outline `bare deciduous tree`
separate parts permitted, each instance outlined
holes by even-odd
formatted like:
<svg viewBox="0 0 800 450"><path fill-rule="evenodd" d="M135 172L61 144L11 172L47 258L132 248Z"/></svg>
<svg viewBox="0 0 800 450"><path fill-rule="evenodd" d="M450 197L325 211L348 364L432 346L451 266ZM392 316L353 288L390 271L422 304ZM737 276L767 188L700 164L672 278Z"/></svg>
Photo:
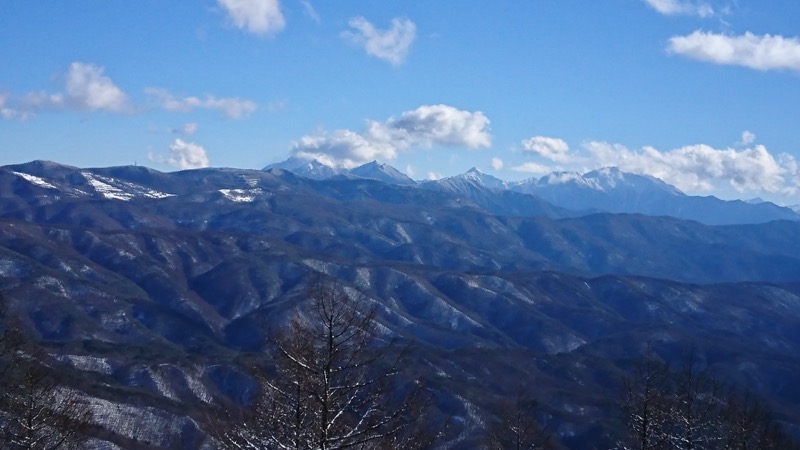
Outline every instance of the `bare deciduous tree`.
<svg viewBox="0 0 800 450"><path fill-rule="evenodd" d="M725 394L724 405L721 413L720 428L721 440L717 448L724 450L789 450L799 448L798 443L788 436L772 418L768 408L759 399L748 393L742 395L732 391Z"/></svg>
<svg viewBox="0 0 800 450"><path fill-rule="evenodd" d="M492 450L548 450L556 448L551 433L537 421L538 403L523 386L515 391L513 398L504 399L494 407L495 418L490 422L487 434L487 449Z"/></svg>
<svg viewBox="0 0 800 450"><path fill-rule="evenodd" d="M85 430L92 417L89 407L81 400L77 392L62 385L52 367L48 366L47 355L27 338L17 322L6 317L7 306L0 298L0 308L3 312L0 339L0 375L2 379L0 390L0 449L36 449L49 450L75 448L85 439Z"/></svg>
<svg viewBox="0 0 800 450"><path fill-rule="evenodd" d="M684 366L680 372L672 374L670 378L672 382L668 412L669 438L672 448L690 450L702 450L715 448L721 439L721 407L722 403L720 383L709 369L700 370L697 366L695 349L693 347L684 359Z"/></svg>
<svg viewBox="0 0 800 450"><path fill-rule="evenodd" d="M649 450L657 450L669 448L668 443L667 425L669 420L668 403L668 398L666 386L669 372L667 365L657 359L649 350L646 358L637 365L634 377L623 380L624 392L624 397L622 402L624 423L629 436L626 443L620 447L624 449Z"/></svg>
<svg viewBox="0 0 800 450"><path fill-rule="evenodd" d="M228 427L216 436L225 447L240 449L316 449L329 450L351 448L420 448L426 445L418 428L426 425L419 415L423 409L419 397L420 387L417 383L404 384L399 381L400 365L409 347L400 348L391 341L383 341L377 331L376 310L368 305L365 298L352 289L347 289L333 281L319 279L312 283L308 292L308 307L291 318L289 326L274 339L275 357L275 373L260 373L261 396L241 416L240 425Z"/></svg>
<svg viewBox="0 0 800 450"><path fill-rule="evenodd" d="M623 449L745 450L797 449L797 443L782 430L771 418L764 404L749 395L741 395L730 389L725 389L709 369L698 369L693 348L684 360L684 368L678 372L671 371L648 350L647 356L637 367L636 375L624 382L624 423L629 436L619 447Z"/></svg>

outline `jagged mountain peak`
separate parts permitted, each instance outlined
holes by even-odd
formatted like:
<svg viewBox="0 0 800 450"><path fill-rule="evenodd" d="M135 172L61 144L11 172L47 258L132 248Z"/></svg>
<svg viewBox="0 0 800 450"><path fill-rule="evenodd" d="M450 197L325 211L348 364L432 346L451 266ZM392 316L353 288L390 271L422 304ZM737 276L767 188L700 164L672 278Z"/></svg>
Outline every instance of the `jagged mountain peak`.
<svg viewBox="0 0 800 450"><path fill-rule="evenodd" d="M461 181L467 181L479 186L497 190L503 190L508 189L509 183L482 171L476 167L472 167L467 172L451 177L446 178L440 181L444 181L451 180L448 182Z"/></svg>

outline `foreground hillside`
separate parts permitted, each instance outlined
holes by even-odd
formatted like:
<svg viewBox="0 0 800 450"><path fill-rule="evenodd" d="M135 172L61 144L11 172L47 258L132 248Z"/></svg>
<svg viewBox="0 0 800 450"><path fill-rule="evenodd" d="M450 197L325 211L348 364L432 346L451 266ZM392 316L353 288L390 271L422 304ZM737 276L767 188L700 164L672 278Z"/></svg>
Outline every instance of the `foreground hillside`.
<svg viewBox="0 0 800 450"><path fill-rule="evenodd" d="M516 214L499 215L485 204L456 193L362 179L309 180L284 171L209 169L166 174L139 167L83 169L40 162L0 169L0 285L13 310L33 330L52 354L93 398L99 424L115 433L104 438L126 448L134 437L164 447L181 440L189 449L203 438L199 419L221 398L246 401L254 388L240 361L263 352L269 331L280 327L303 298L308 277L321 272L364 294L377 309L382 335L413 343L413 368L429 382L440 415L455 418L448 442L465 444L479 433L484 410L523 383L541 405L539 415L565 447L611 446L621 429L614 416L623 377L649 347L675 366L692 347L700 362L731 384L756 393L790 430L800 425L800 391L794 382L800 365L800 223L785 220L755 225L710 226L678 219L629 214L578 214L518 192Z"/></svg>

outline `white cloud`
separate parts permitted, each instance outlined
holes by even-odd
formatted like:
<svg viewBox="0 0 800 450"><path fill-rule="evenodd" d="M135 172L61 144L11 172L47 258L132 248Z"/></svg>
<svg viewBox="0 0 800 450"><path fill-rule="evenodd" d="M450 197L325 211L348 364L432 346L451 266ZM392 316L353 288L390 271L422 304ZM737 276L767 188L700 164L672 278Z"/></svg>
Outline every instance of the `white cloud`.
<svg viewBox="0 0 800 450"><path fill-rule="evenodd" d="M567 143L562 139L542 136L535 136L522 142L523 148L527 151L550 160L558 162L566 162L570 160L569 147Z"/></svg>
<svg viewBox="0 0 800 450"><path fill-rule="evenodd" d="M65 95L60 93L51 94L41 91L37 92L29 92L23 97L21 103L24 109L32 114L36 112L45 110L54 111L65 109L67 106Z"/></svg>
<svg viewBox="0 0 800 450"><path fill-rule="evenodd" d="M201 146L194 143L186 142L180 139L176 139L174 143L170 146L170 151L166 156L160 155L149 154L148 157L151 161L166 164L181 170L190 169L204 168L209 166L209 160L205 149Z"/></svg>
<svg viewBox="0 0 800 450"><path fill-rule="evenodd" d="M589 155L589 159L596 167L615 166L625 171L647 174L661 179L685 191L708 192L727 185L740 192L749 191L759 191L780 194L793 194L800 185L800 173L797 169L797 162L791 155L780 154L777 159L762 145L737 150L729 148L718 149L702 144L686 146L668 151L660 151L652 147L645 147L638 151L631 150L621 145L595 141L583 145Z"/></svg>
<svg viewBox="0 0 800 450"><path fill-rule="evenodd" d="M491 159L491 165L493 169L497 171L501 170L504 166L504 162L501 158L495 157Z"/></svg>
<svg viewBox="0 0 800 450"><path fill-rule="evenodd" d="M740 143L738 144L745 145L750 145L755 142L756 138L755 134L747 130L745 130L742 134Z"/></svg>
<svg viewBox="0 0 800 450"><path fill-rule="evenodd" d="M786 38L779 35L755 35L749 32L739 36L732 36L700 31L699 30L685 36L675 36L669 39L668 51L677 54L702 61L725 65L735 65L764 71L769 70L790 69L800 72L800 38Z"/></svg>
<svg viewBox="0 0 800 450"><path fill-rule="evenodd" d="M112 82L110 78L103 74L104 68L96 65L77 62L73 62L67 72L65 85L68 101L76 108L90 111L103 110L117 112L123 112L129 108L126 94Z"/></svg>
<svg viewBox="0 0 800 450"><path fill-rule="evenodd" d="M36 112L45 110L56 111L67 109L86 111L106 111L120 113L127 112L132 110L127 96L108 76L104 75L104 68L90 63L72 62L65 75L65 93L49 94L45 92L30 92L22 97L20 113L30 115Z"/></svg>
<svg viewBox="0 0 800 450"><path fill-rule="evenodd" d="M384 122L368 121L364 130L360 133L349 130L337 130L330 133L320 133L304 136L293 143L292 150L295 155L310 158L314 158L326 164L347 167L353 167L375 159L395 159L399 152L417 148L427 148L435 146L478 148L491 146L491 137L487 130L489 119L481 112L463 111L447 105L424 105L412 111L405 112L397 118L390 118Z"/></svg>
<svg viewBox="0 0 800 450"><path fill-rule="evenodd" d="M426 177L427 179L432 181L442 179L443 177L444 176L440 173L436 172L428 172L427 176Z"/></svg>
<svg viewBox="0 0 800 450"><path fill-rule="evenodd" d="M756 135L746 130L736 148L716 148L703 144L689 145L665 151L648 146L635 150L620 144L592 141L583 144L579 150L567 152L568 146L559 139L553 138L539 139L526 145L526 149L540 157L563 164L554 166L532 161L510 168L515 171L537 174L542 174L564 170L584 172L604 167L617 167L624 171L653 176L675 186L683 191L691 193L718 193L732 190L759 194L792 195L800 192L800 165L794 157L784 153L773 156L764 145L754 145Z"/></svg>
<svg viewBox="0 0 800 450"><path fill-rule="evenodd" d="M394 65L399 65L403 63L416 36L416 25L408 19L396 18L392 19L390 28L386 30L377 29L363 17L354 17L349 22L349 26L355 29L355 31L347 31L342 34L364 49L370 55L384 60Z"/></svg>
<svg viewBox="0 0 800 450"><path fill-rule="evenodd" d="M692 15L702 17L710 17L715 14L714 10L709 4L701 2L691 2L683 0L642 0L658 12L665 15Z"/></svg>
<svg viewBox="0 0 800 450"><path fill-rule="evenodd" d="M529 173L534 174L546 174L553 171L555 169L552 167L532 162L527 162L513 167L512 166L511 170L519 172Z"/></svg>
<svg viewBox="0 0 800 450"><path fill-rule="evenodd" d="M236 27L257 35L271 35L280 32L285 26L285 20L278 0L217 0L219 5L225 9L231 21Z"/></svg>
<svg viewBox="0 0 800 450"><path fill-rule="evenodd" d="M396 159L398 147L390 141L383 141L370 136L365 136L349 130L337 130L333 132L312 136L304 136L293 143L293 151L297 156L316 159L329 166L340 166L351 168L372 160L381 159Z"/></svg>
<svg viewBox="0 0 800 450"><path fill-rule="evenodd" d="M242 118L254 112L257 108L257 104L251 100L236 98L221 98L211 95L207 95L202 99L194 96L182 97L177 97L165 89L157 88L146 88L145 91L148 96L162 108L168 111L185 112L189 112L198 109L207 109L220 111L226 119L237 119Z"/></svg>
<svg viewBox="0 0 800 450"><path fill-rule="evenodd" d="M8 120L16 119L17 120L25 120L30 117L29 113L7 106L7 101L10 96L6 93L0 92L0 118Z"/></svg>
<svg viewBox="0 0 800 450"><path fill-rule="evenodd" d="M438 105L424 105L412 111L405 112L397 119L390 119L386 124L386 128L408 136L410 140L418 144L428 145L435 144L449 146L465 146L472 149L491 146L491 137L486 129L491 121L481 112L472 112L458 109L447 105L440 104Z"/></svg>

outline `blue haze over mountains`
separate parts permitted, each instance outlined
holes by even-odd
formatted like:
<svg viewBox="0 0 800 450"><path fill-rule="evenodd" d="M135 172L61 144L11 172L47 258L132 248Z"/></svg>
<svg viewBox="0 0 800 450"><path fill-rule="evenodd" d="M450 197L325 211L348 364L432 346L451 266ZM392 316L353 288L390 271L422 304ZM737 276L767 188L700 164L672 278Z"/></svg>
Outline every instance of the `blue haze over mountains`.
<svg viewBox="0 0 800 450"><path fill-rule="evenodd" d="M797 433L800 429L800 390L795 382L800 367L800 222L794 211L774 205L688 196L658 180L606 169L583 174L562 173L511 184L476 170L442 180L417 182L387 165L373 163L341 172L312 161L254 170L212 168L165 173L143 167L77 168L44 161L0 167L0 287L24 320L74 376L86 378L90 394L126 412L129 421L152 431L149 441L166 445L170 440L146 419L155 412L188 440L199 433L190 415L210 397L247 398L247 376L233 363L241 352L263 351L266 330L282 324L303 298L306 277L321 271L364 293L379 310L382 334L416 343L415 370L431 377L439 410L463 426L458 435L474 436L467 419L473 410L508 392L514 380L536 380L537 397L562 443L568 448L607 447L614 443L613 427L606 427L618 380L649 342L665 359L675 361L692 346L700 359L735 384L763 397L781 422ZM110 417L107 425L121 436L128 432Z"/></svg>

